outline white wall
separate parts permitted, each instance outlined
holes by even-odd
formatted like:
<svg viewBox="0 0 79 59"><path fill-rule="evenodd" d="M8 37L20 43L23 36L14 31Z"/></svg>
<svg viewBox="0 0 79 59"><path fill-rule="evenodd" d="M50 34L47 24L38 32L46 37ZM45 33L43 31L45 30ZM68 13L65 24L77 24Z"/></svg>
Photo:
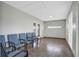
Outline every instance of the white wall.
<svg viewBox="0 0 79 59"><path fill-rule="evenodd" d="M77 3L77 8L78 8L76 13L77 19L77 28L76 33L77 31L77 35L76 38L77 36L76 43L76 56L78 56L79 58L79 3Z"/></svg>
<svg viewBox="0 0 79 59"><path fill-rule="evenodd" d="M41 29L40 27L41 31L40 29L41 33L42 34L40 34L42 38L43 34L43 22L41 21L37 18L26 13L24 13L24 12L17 9L2 2L0 2L0 13L1 11L0 16L0 34L4 34L7 35L5 34L15 33L28 32L32 32L33 30L33 22L37 22L35 23L40 24L40 25Z"/></svg>
<svg viewBox="0 0 79 59"><path fill-rule="evenodd" d="M0 19L1 17L1 2L0 4Z"/></svg>
<svg viewBox="0 0 79 59"><path fill-rule="evenodd" d="M79 43L78 45L79 41L78 35L79 37L78 33L79 29L78 31L78 23L79 25L78 20L78 2L73 2L70 10L66 21L66 38L68 42L70 47L71 47L71 49L74 54L74 56L79 56L78 54L79 54L78 50L79 48Z"/></svg>
<svg viewBox="0 0 79 59"><path fill-rule="evenodd" d="M72 11L71 11L66 21L66 38L68 42L68 45L69 43L71 50L72 48L73 40L73 36L72 38L73 34L73 26L72 28L73 22L72 23L73 19L73 15Z"/></svg>
<svg viewBox="0 0 79 59"><path fill-rule="evenodd" d="M65 20L60 20L56 21L52 21L44 22L44 36L47 37L54 37L61 38L65 38L66 34L65 36L65 26L66 28L65 24ZM63 28L50 28L52 29L48 28L48 26L61 26Z"/></svg>

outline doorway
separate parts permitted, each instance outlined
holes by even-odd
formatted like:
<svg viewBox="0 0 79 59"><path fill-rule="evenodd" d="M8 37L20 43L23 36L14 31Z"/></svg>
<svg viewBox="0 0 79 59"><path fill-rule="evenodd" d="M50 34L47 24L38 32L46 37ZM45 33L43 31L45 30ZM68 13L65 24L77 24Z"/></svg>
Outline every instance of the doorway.
<svg viewBox="0 0 79 59"><path fill-rule="evenodd" d="M36 36L39 37L40 37L40 24L33 23L33 32L35 32Z"/></svg>
<svg viewBox="0 0 79 59"><path fill-rule="evenodd" d="M34 31L36 35L36 23L33 23L33 33Z"/></svg>
<svg viewBox="0 0 79 59"><path fill-rule="evenodd" d="M40 24L38 24L38 37L40 37Z"/></svg>

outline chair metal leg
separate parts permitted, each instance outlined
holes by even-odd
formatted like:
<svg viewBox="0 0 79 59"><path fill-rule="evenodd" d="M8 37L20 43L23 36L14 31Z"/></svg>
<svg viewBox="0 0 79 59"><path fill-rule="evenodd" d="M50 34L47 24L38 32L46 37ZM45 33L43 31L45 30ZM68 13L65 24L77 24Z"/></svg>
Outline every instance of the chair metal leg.
<svg viewBox="0 0 79 59"><path fill-rule="evenodd" d="M28 45L28 44L26 44L25 47L26 50Z"/></svg>
<svg viewBox="0 0 79 59"><path fill-rule="evenodd" d="M38 44L38 37L37 39L37 46Z"/></svg>
<svg viewBox="0 0 79 59"><path fill-rule="evenodd" d="M34 40L32 40L32 47L33 49Z"/></svg>

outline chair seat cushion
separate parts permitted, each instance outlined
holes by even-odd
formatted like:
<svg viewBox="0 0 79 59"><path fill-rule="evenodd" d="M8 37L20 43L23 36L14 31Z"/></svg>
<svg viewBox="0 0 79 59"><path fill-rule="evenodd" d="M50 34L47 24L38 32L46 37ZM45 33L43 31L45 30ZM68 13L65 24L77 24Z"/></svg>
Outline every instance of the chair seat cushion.
<svg viewBox="0 0 79 59"><path fill-rule="evenodd" d="M21 45L16 45L16 48L19 48L24 46L24 44L19 44Z"/></svg>
<svg viewBox="0 0 79 59"><path fill-rule="evenodd" d="M24 57L28 54L26 52L22 51L22 52L12 57Z"/></svg>
<svg viewBox="0 0 79 59"><path fill-rule="evenodd" d="M37 37L33 37L33 39L37 39Z"/></svg>
<svg viewBox="0 0 79 59"><path fill-rule="evenodd" d="M20 47L23 47L24 45L25 44L20 44Z"/></svg>
<svg viewBox="0 0 79 59"><path fill-rule="evenodd" d="M14 51L8 54L8 57L24 57L28 55L27 53L29 53L22 50L17 50L15 51Z"/></svg>
<svg viewBox="0 0 79 59"><path fill-rule="evenodd" d="M6 48L6 50L5 50L7 53L12 51L12 47L10 48Z"/></svg>
<svg viewBox="0 0 79 59"><path fill-rule="evenodd" d="M32 43L31 39L30 41L27 41L27 45L28 44Z"/></svg>

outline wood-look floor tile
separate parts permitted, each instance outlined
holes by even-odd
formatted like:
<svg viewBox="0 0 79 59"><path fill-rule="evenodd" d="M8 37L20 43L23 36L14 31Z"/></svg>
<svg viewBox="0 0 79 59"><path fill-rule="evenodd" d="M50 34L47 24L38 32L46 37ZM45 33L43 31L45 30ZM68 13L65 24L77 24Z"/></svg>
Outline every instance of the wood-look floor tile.
<svg viewBox="0 0 79 59"><path fill-rule="evenodd" d="M42 38L40 42L40 39L38 45L35 45L33 49L30 45L28 48L28 53L29 57L73 57L73 56L72 52L67 43L66 40L62 39L53 39L47 38L43 38L43 40Z"/></svg>

